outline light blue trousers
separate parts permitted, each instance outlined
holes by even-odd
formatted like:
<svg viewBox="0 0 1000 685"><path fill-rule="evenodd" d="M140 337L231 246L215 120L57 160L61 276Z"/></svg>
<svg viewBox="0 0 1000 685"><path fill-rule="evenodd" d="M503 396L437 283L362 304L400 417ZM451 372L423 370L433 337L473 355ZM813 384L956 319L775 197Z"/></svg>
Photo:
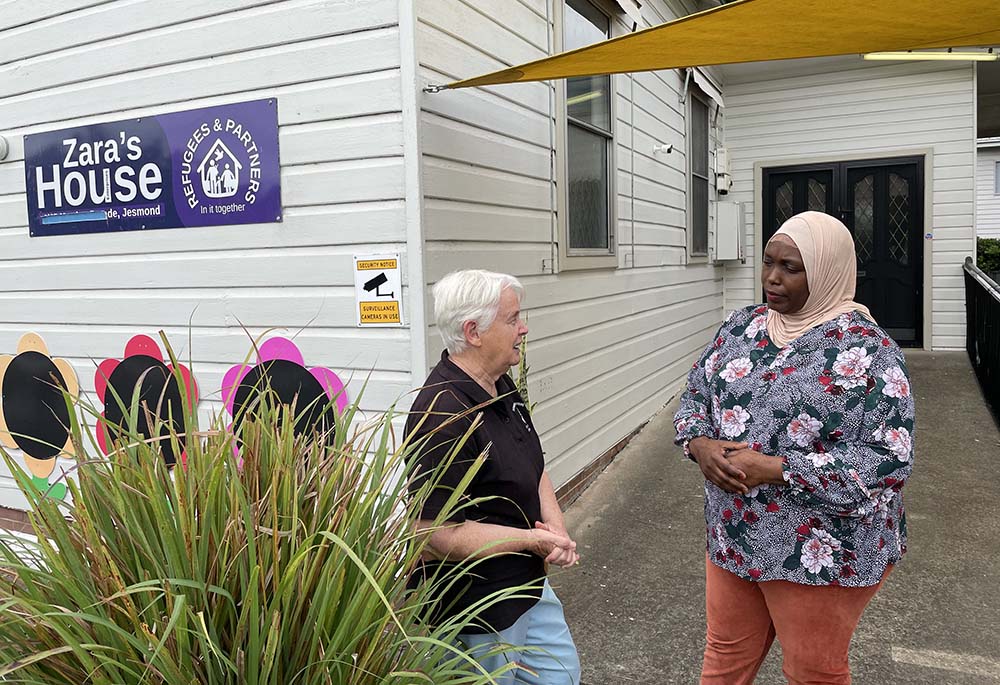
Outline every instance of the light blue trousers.
<svg viewBox="0 0 1000 685"><path fill-rule="evenodd" d="M512 661L516 661L520 667L499 676L498 685L580 685L580 663L577 651L564 616L563 606L546 579L540 600L510 627L498 633L460 635L459 640L474 653L479 652L484 653L500 644L536 648L529 651L509 651L476 657L479 662L487 671L493 671Z"/></svg>

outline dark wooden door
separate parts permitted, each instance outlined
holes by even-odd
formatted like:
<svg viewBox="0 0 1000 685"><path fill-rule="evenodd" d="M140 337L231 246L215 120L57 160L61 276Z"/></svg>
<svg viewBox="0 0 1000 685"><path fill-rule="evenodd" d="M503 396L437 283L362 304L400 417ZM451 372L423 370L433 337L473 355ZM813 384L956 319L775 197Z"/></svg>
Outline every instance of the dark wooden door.
<svg viewBox="0 0 1000 685"><path fill-rule="evenodd" d="M858 261L857 300L869 307L877 321L902 346L918 346L922 345L922 292L923 160L918 158L867 160L795 167L772 168L764 170L763 225L763 240L765 244L786 219L799 212L809 210L823 211L842 219L854 237Z"/></svg>
<svg viewBox="0 0 1000 685"><path fill-rule="evenodd" d="M854 235L858 262L857 299L869 307L881 326L902 345L919 345L922 316L922 201L918 187L918 167L914 164L875 166L858 163L845 166L845 223Z"/></svg>
<svg viewBox="0 0 1000 685"><path fill-rule="evenodd" d="M770 200L771 220L765 224L771 227L770 232L765 238L765 243L782 223L793 215L810 210L828 213L837 209L835 196L834 169L829 166L814 168L806 168L785 172L777 170L767 175L772 188L766 197Z"/></svg>

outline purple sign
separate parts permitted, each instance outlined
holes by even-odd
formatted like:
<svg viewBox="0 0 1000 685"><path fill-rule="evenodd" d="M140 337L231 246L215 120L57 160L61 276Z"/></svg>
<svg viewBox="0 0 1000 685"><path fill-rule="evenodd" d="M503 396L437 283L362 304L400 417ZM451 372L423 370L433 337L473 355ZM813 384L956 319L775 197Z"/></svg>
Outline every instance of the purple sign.
<svg viewBox="0 0 1000 685"><path fill-rule="evenodd" d="M239 103L73 128L25 136L25 167L30 235L39 236L182 227L281 222L277 108L276 99Z"/></svg>

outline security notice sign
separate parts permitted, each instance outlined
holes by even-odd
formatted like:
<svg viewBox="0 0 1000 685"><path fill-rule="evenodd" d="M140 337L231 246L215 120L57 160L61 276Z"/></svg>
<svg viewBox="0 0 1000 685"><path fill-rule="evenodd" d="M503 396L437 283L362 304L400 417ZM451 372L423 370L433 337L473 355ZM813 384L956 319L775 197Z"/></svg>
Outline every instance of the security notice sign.
<svg viewBox="0 0 1000 685"><path fill-rule="evenodd" d="M399 254L388 255L354 256L357 310L358 327L395 326L402 326L401 307L401 279Z"/></svg>

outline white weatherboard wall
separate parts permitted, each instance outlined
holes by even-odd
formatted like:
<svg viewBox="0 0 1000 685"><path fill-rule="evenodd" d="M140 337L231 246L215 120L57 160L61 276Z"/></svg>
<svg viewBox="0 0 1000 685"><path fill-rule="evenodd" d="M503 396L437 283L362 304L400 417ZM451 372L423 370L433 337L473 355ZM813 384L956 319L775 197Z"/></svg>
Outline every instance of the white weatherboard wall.
<svg viewBox="0 0 1000 685"><path fill-rule="evenodd" d="M957 349L965 347L964 289L961 263L974 251L974 225L975 115L974 72L967 63L884 63L873 67L855 57L845 60L804 60L790 67L799 71L781 77L727 70L726 96L726 142L731 151L734 180L732 199L745 203L747 234L747 265L726 267L726 306L732 309L758 300L753 264L760 256L755 240L754 207L763 189L754 187L754 164L802 163L904 155L918 149L932 149L933 167L925 174L925 195L930 197L932 242L925 241L925 263L931 262L930 312L925 304L924 318L933 320L930 342L934 349Z"/></svg>
<svg viewBox="0 0 1000 685"><path fill-rule="evenodd" d="M59 2L6 2L0 10L0 133L13 145L11 155L0 163L0 353L13 353L21 333L32 329L44 337L53 356L70 359L86 392L93 392L94 361L120 356L131 334L167 331L181 360L190 358L203 395L217 411L222 373L246 357L251 345L241 323L254 335L274 326L294 335L308 366L329 366L346 380L353 395L370 378L363 406L377 410L387 406L412 387L409 330L355 328L352 254L399 252L407 263L400 64L399 0L368 0L364 3L255 0L63 0ZM78 125L270 97L278 99L284 223L42 238L28 237L22 135ZM0 505L17 506L19 498L6 476L0 478Z"/></svg>
<svg viewBox="0 0 1000 685"><path fill-rule="evenodd" d="M426 280L429 284L456 268L483 268L514 273L527 289L529 391L549 470L558 487L645 421L670 398L722 318L722 271L703 262L686 265L686 211L685 106L678 101L683 80L677 71L614 76L615 106L618 268L573 271L560 264L553 270L559 227L556 213L558 186L550 164L555 137L553 83L532 83L422 94L421 130ZM416 0L418 76L422 84L443 83L543 57L551 50L556 0ZM646 26L678 16L660 0L641 4ZM435 363L442 345L436 330L428 326L428 364ZM632 24L620 10L616 13L614 35L630 32ZM673 143L672 155L653 154L654 144Z"/></svg>
<svg viewBox="0 0 1000 685"><path fill-rule="evenodd" d="M976 197L976 230L978 237L989 238L1000 238L1000 196L997 192L997 177L996 168L1000 160L1000 146L996 147L980 147L977 152Z"/></svg>

